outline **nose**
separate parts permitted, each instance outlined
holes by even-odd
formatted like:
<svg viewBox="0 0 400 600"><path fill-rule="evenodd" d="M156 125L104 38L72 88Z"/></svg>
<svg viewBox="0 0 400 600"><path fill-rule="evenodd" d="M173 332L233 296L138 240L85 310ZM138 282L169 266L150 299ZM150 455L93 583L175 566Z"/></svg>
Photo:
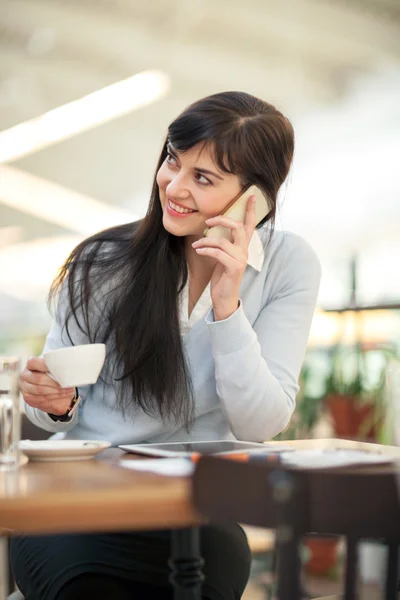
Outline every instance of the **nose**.
<svg viewBox="0 0 400 600"><path fill-rule="evenodd" d="M181 199L186 199L191 195L187 187L185 179L182 173L179 173L174 176L171 176L169 181L166 187L166 194L172 198Z"/></svg>

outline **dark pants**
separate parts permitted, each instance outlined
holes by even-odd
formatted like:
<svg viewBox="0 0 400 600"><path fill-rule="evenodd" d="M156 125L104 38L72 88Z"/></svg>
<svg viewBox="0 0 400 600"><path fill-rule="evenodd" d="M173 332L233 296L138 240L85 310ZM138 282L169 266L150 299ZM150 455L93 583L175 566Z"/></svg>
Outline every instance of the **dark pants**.
<svg viewBox="0 0 400 600"><path fill-rule="evenodd" d="M16 537L11 540L11 564L17 585L27 600L78 600L82 598L100 598L104 600L115 598L123 600L165 600L173 598L172 588L168 581L170 549L170 530L149 532L63 535ZM210 526L201 528L201 552L205 562L204 571L203 598L209 600L240 600L248 579L250 568L251 556L246 537L242 529L237 524L228 526Z"/></svg>

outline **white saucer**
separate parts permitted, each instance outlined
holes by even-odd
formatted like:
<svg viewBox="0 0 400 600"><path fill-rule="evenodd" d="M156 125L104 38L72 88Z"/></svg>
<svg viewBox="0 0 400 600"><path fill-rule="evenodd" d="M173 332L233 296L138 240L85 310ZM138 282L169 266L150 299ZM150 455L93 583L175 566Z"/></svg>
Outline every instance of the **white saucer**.
<svg viewBox="0 0 400 600"><path fill-rule="evenodd" d="M89 440L45 440L41 441L21 440L19 444L20 450L33 461L60 461L83 460L90 459L103 450L111 446L111 443L107 441Z"/></svg>

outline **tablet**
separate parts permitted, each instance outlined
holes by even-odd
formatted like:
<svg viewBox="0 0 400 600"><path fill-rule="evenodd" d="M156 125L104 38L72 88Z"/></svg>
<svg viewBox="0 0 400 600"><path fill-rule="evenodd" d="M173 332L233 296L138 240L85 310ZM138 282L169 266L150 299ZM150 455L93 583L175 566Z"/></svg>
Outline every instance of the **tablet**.
<svg viewBox="0 0 400 600"><path fill-rule="evenodd" d="M207 454L223 454L263 452L280 452L290 449L279 445L274 446L270 444L266 445L262 443L231 440L216 440L214 441L180 442L121 445L119 447L127 452L144 455L158 457L165 457L190 456L194 453Z"/></svg>

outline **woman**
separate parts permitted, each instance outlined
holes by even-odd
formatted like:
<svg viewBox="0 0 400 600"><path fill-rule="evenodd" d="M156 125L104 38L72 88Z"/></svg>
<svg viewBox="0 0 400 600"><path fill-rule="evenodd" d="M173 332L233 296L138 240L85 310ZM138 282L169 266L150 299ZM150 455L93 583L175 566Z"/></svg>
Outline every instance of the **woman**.
<svg viewBox="0 0 400 600"><path fill-rule="evenodd" d="M83 401L72 417L67 417L76 391L62 389L48 375L42 358L30 359L20 381L29 419L50 432L64 432L66 438L106 439L115 444L142 442L229 439L262 441L273 437L286 427L295 405L298 379L319 287L320 267L313 250L297 236L273 230L278 192L290 169L294 146L293 130L288 120L270 104L244 93L230 92L213 95L192 104L170 125L158 164L148 211L143 221L110 229L85 240L73 251L52 288L52 297L59 292L57 314L44 349L103 340L107 345L107 362L97 384L78 390ZM17 583L28 600L64 600L89 596L105 598L171 598L166 566L169 550L169 532L17 538L12 545L12 561ZM240 599L248 577L250 557L246 539L239 526L203 528L202 550L205 561L204 599ZM254 199L248 201L244 224L218 215L247 184L255 184L270 198L271 212L255 232ZM232 230L232 241L203 237L205 227L222 225Z"/></svg>

